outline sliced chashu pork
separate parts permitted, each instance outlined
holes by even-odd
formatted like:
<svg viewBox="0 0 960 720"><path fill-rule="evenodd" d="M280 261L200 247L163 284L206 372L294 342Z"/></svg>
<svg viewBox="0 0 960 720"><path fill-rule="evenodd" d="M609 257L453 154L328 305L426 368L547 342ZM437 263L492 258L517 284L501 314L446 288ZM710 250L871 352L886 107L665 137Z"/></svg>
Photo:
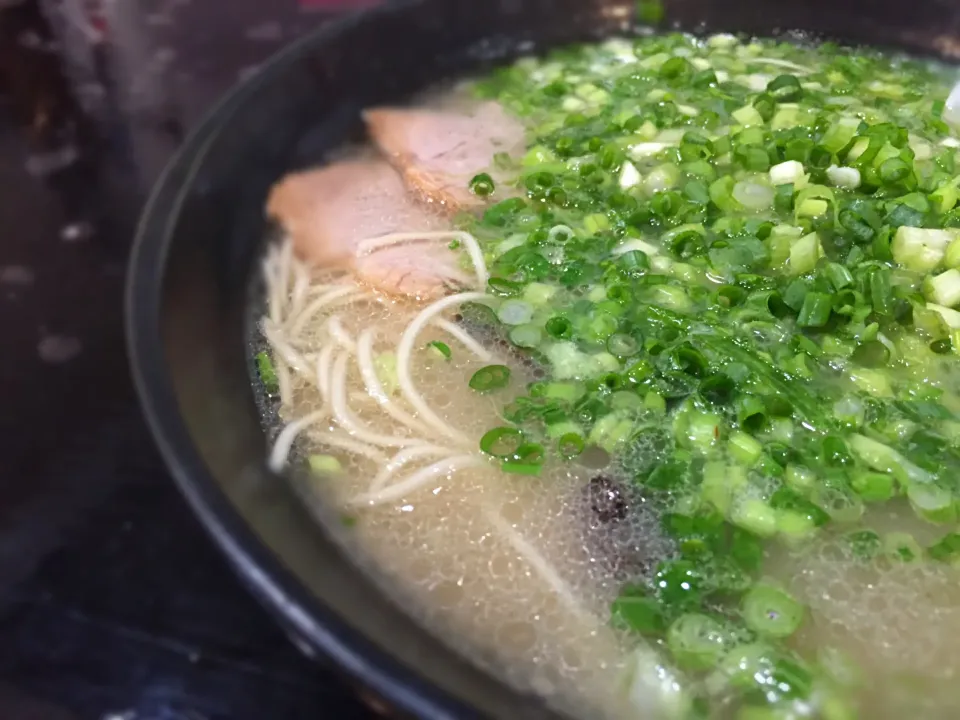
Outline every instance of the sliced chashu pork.
<svg viewBox="0 0 960 720"><path fill-rule="evenodd" d="M408 244L389 247L357 258L354 267L357 278L364 283L386 292L427 300L437 299L449 291L456 291L476 284L476 279L459 268L457 254L449 248L448 242L437 242Z"/></svg>
<svg viewBox="0 0 960 720"><path fill-rule="evenodd" d="M273 185L265 209L291 236L296 253L302 259L319 267L339 267L353 271L359 280L383 292L432 299L452 288L470 284L470 277L460 269L457 254L442 241L415 242L382 248L369 253L360 253L361 241L395 233L418 232L426 233L450 229L445 222L412 199L397 171L384 160L355 160L336 163L319 169L289 174Z"/></svg>
<svg viewBox="0 0 960 720"><path fill-rule="evenodd" d="M524 129L519 120L507 114L498 103L486 102L468 112L434 111L425 109L375 108L365 111L364 117L373 140L401 171L406 182L431 201L444 205L451 212L479 207L486 201L472 193L469 187L470 180L478 173L489 172L497 185L497 197L506 195L492 169L495 154L502 152L518 157L524 150Z"/></svg>

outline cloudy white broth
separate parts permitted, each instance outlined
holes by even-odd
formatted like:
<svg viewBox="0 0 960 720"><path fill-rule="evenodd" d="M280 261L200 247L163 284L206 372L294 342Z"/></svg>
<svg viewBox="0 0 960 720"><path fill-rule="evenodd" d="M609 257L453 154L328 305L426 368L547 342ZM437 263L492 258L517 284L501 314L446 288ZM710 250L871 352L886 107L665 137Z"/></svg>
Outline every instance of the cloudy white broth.
<svg viewBox="0 0 960 720"><path fill-rule="evenodd" d="M370 144L317 168L283 177L272 188L266 210L285 232L263 261L267 297L255 365L276 412L268 413L272 467L308 477L309 501L337 509L337 533L386 588L428 627L507 680L583 717L750 720L960 718L960 533L957 528L960 481L960 98L950 98L955 70L905 58L833 45L674 34L575 46L527 59L422 102L364 112Z"/></svg>

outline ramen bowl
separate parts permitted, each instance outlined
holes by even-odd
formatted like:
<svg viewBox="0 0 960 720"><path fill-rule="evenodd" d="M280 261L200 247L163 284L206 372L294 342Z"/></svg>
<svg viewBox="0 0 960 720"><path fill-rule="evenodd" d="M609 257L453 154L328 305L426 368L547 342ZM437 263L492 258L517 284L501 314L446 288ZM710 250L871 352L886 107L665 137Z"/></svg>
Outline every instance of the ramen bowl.
<svg viewBox="0 0 960 720"><path fill-rule="evenodd" d="M337 20L282 51L224 98L188 138L159 181L144 212L131 261L126 302L130 358L143 408L157 443L182 493L241 579L307 655L325 658L399 715L429 718L556 718L563 712L487 673L415 621L363 571L302 502L294 484L267 469L268 445L251 379L249 308L256 300L256 280L269 228L263 209L271 185L286 172L322 161L334 149L361 136L361 110L372 105L399 102L440 82L484 71L517 58L565 44L639 33L647 22L694 32L733 32L767 36L787 31L947 58L960 56L960 9L945 0L918 0L906 11L901 3L869 1L666 0L662 8L616 0L496 0L486 3L449 0L395 2Z"/></svg>

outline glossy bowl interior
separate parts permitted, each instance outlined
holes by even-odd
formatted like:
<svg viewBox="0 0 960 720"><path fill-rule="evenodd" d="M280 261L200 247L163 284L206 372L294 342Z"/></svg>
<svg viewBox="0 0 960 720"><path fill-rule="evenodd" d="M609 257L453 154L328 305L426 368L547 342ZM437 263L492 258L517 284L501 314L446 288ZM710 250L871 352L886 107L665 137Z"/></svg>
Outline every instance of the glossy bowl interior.
<svg viewBox="0 0 960 720"><path fill-rule="evenodd" d="M287 48L221 102L187 141L158 184L144 214L131 263L127 300L129 352L142 403L160 448L186 498L245 582L305 651L326 656L404 715L434 718L456 717L555 718L555 713L474 667L408 618L357 569L306 511L289 484L265 469L266 446L250 384L245 327L251 282L267 230L262 211L268 186L285 172L319 162L325 153L359 132L359 111L367 105L400 100L443 79L477 71L523 52L631 31L636 18L633 0L408 0L346 18ZM960 58L960 4L955 0L915 0L906 9L900 0L665 0L666 22L688 30L735 31L764 34L793 29L857 43L894 46L927 54Z"/></svg>

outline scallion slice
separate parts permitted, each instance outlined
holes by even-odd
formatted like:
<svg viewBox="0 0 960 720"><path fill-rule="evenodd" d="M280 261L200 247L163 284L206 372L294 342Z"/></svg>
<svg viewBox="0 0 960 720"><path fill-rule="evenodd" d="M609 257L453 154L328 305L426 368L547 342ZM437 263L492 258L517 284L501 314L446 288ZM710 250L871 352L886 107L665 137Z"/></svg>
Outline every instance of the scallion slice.
<svg viewBox="0 0 960 720"><path fill-rule="evenodd" d="M493 193L495 188L494 183L489 174L485 173L480 173L473 177L469 184L470 188L474 194L483 197L489 196Z"/></svg>
<svg viewBox="0 0 960 720"><path fill-rule="evenodd" d="M523 433L517 428L501 426L487 431L480 440L480 450L497 458L512 458L518 449L523 445L524 439Z"/></svg>
<svg viewBox="0 0 960 720"><path fill-rule="evenodd" d="M566 317L560 316L554 316L547 321L545 325L546 332L552 337L560 339L569 337L572 331L572 323Z"/></svg>
<svg viewBox="0 0 960 720"><path fill-rule="evenodd" d="M741 603L741 611L746 625L760 635L775 638L784 638L793 634L800 626L804 617L804 607L787 592L773 585L761 582L753 586L744 596Z"/></svg>
<svg viewBox="0 0 960 720"><path fill-rule="evenodd" d="M265 390L269 394L274 394L278 392L279 388L279 382L271 359L267 352L262 351L257 353L255 358L259 376Z"/></svg>
<svg viewBox="0 0 960 720"><path fill-rule="evenodd" d="M562 457L566 459L571 459L579 455L583 452L585 444L582 436L576 433L566 433L558 440L558 449Z"/></svg>
<svg viewBox="0 0 960 720"><path fill-rule="evenodd" d="M528 463L513 461L504 461L501 465L501 469L505 472L515 474L534 476L538 476L542 471L542 464L538 463Z"/></svg>
<svg viewBox="0 0 960 720"><path fill-rule="evenodd" d="M701 613L689 613L682 616L672 623L667 631L666 641L672 655L680 668L694 671L711 669L719 663L733 643L732 634L717 620Z"/></svg>
<svg viewBox="0 0 960 720"><path fill-rule="evenodd" d="M452 356L452 352L449 346L445 343L441 341L432 341L427 343L426 348L432 350L444 359L449 360Z"/></svg>
<svg viewBox="0 0 960 720"><path fill-rule="evenodd" d="M474 390L480 392L487 392L503 388L509 383L511 372L507 366L503 365L488 365L475 372L469 382L469 386Z"/></svg>

